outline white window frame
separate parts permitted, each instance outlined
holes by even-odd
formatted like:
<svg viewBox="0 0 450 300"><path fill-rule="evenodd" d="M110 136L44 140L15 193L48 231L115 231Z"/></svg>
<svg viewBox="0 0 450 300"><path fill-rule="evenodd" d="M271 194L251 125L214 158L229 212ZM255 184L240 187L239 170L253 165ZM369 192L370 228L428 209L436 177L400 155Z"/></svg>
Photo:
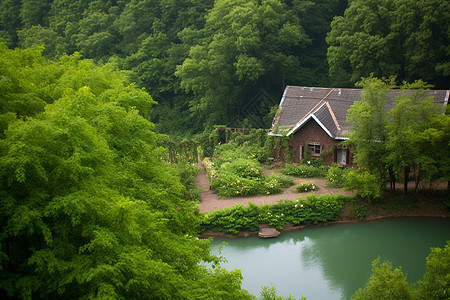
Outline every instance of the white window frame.
<svg viewBox="0 0 450 300"><path fill-rule="evenodd" d="M320 156L322 152L322 147L320 143L318 142L309 142L308 141L307 146L311 152L311 156L317 157L321 157Z"/></svg>

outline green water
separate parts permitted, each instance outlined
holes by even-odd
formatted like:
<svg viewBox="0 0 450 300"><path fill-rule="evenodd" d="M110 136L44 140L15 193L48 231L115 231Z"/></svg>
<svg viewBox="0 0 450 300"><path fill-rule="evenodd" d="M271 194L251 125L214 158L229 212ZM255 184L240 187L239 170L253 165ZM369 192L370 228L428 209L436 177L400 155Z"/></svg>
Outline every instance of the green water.
<svg viewBox="0 0 450 300"><path fill-rule="evenodd" d="M229 270L240 269L243 276L243 288L258 297L262 286L274 285L279 295L296 297L305 296L308 300L323 299L350 299L353 294L367 282L371 274L371 262L379 256L383 260L391 261L394 267L401 266L410 283L414 283L421 279L425 270L425 260L430 251L430 247L444 247L450 238L450 218L401 218L354 224L342 224L287 233L275 239L262 239L257 237L233 239L215 239L212 243L212 253L218 254L219 248L223 246L220 254L226 258L227 262L221 265ZM228 245L222 245L225 240Z"/></svg>

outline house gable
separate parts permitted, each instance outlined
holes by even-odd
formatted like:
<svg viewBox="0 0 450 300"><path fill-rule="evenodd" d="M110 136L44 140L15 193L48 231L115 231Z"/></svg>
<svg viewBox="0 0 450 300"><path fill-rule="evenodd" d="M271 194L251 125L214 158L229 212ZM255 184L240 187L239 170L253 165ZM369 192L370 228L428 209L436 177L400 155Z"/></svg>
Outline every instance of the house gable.
<svg viewBox="0 0 450 300"><path fill-rule="evenodd" d="M315 117L311 117L302 124L301 130L297 130L292 136L292 138L289 142L289 144L292 148L294 152L293 159L295 161L299 161L304 157L305 149L310 144L314 144L318 146L321 152L324 150L330 150L332 146L337 146L340 142L331 137L328 132L325 131L320 123ZM320 157L320 153L316 156Z"/></svg>

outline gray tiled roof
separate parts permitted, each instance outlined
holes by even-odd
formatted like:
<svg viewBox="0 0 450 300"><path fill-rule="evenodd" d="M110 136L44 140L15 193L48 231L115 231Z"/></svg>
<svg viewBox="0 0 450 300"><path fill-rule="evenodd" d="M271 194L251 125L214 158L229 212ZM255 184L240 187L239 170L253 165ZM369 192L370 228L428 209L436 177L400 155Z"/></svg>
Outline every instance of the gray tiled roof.
<svg viewBox="0 0 450 300"><path fill-rule="evenodd" d="M348 110L354 102L361 100L362 93L362 89L327 88L309 87L287 86L280 104L280 111L274 119L274 123L269 134L275 135L282 134L290 135L300 128L306 122L311 118L314 118L320 122L322 127L334 138L343 138L350 128L351 124L346 121L346 115ZM426 96L434 96L432 102L443 104L448 101L449 91L445 90L426 91ZM390 90L386 97L387 99L386 109L390 110L394 105L393 99L401 94L401 90ZM276 126L279 132L272 132Z"/></svg>

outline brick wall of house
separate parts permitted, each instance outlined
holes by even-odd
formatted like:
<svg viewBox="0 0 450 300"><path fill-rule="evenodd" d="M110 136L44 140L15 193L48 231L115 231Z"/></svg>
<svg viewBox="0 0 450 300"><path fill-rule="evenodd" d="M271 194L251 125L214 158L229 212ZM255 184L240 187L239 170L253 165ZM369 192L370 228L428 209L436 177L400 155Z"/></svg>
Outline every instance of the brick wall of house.
<svg viewBox="0 0 450 300"><path fill-rule="evenodd" d="M299 162L300 158L300 145L306 146L308 142L316 142L320 143L322 151L329 151L332 146L337 146L340 142L334 139L333 139L319 126L315 120L311 119L307 123L302 126L294 135L292 139L289 144L294 150L294 154L293 158L294 162ZM334 153L332 153L325 158L325 164L331 164L334 160Z"/></svg>
<svg viewBox="0 0 450 300"><path fill-rule="evenodd" d="M308 142L315 142L320 143L321 149L323 151L329 151L334 145L334 151L330 152L324 159L324 161L327 165L331 165L332 163L337 161L337 148L341 141L332 138L318 125L316 121L311 119L305 124L294 134L293 138L289 141L289 145L293 151L293 156L292 158L293 162L300 162L300 145L307 146ZM277 147L275 147L274 152L274 158L283 162L285 158L285 153L286 149L282 146L279 152ZM353 165L353 158L349 150L347 148L347 165Z"/></svg>

